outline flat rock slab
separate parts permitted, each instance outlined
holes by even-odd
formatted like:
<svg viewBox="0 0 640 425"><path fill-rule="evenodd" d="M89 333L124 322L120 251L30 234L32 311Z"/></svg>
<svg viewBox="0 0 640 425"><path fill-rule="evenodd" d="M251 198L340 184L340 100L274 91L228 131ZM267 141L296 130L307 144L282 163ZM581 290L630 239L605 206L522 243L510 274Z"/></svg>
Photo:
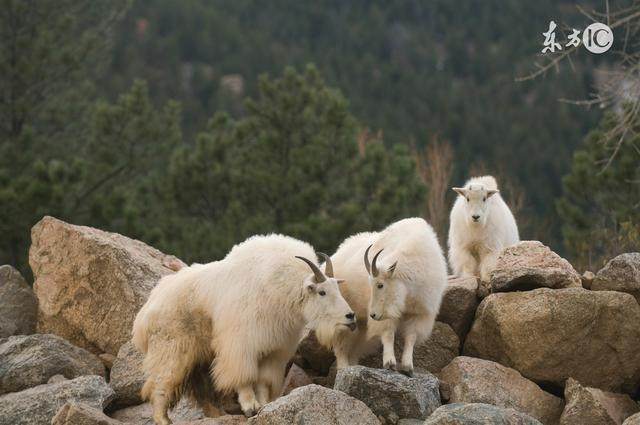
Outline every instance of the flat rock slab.
<svg viewBox="0 0 640 425"><path fill-rule="evenodd" d="M519 371L523 376L540 384L550 384L562 389L567 378L573 377L585 385L610 391L635 393L640 383L640 306L630 294L610 291L599 292L576 288L553 290L544 288L531 291L492 294L483 300L478 309L475 322L466 340L464 350L465 355L492 360Z"/></svg>
<svg viewBox="0 0 640 425"><path fill-rule="evenodd" d="M527 290L544 287L555 289L574 287L581 287L581 277L569 262L538 241L522 241L515 245L505 248L498 257L495 268L490 275L490 282L491 292L504 292L522 290Z"/></svg>
<svg viewBox="0 0 640 425"><path fill-rule="evenodd" d="M479 403L455 403L442 406L435 411L424 423L424 425L543 425L540 421L513 409L497 407L492 405Z"/></svg>
<svg viewBox="0 0 640 425"><path fill-rule="evenodd" d="M281 397L263 407L256 416L250 418L248 423L252 425L279 425L302 424L325 425L375 425L380 423L377 417L363 402L340 391L330 389L313 384L294 389L289 395Z"/></svg>
<svg viewBox="0 0 640 425"><path fill-rule="evenodd" d="M461 356L456 358L437 375L448 390L447 397L450 403L484 403L506 408L511 408L531 416L546 424L558 424L564 405L563 400L542 390L533 382L525 378L517 371L487 360Z"/></svg>
<svg viewBox="0 0 640 425"><path fill-rule="evenodd" d="M49 334L35 334L8 337L0 340L0 394L19 391L46 383L55 375L61 375L66 378L70 379L85 375L98 375L104 377L106 372L103 364L97 356L81 348L74 346L67 341L55 335Z"/></svg>
<svg viewBox="0 0 640 425"><path fill-rule="evenodd" d="M143 404L129 407L115 411L109 414L112 418L128 424L137 425L156 425L152 419L153 411L150 403ZM206 419L203 411L183 397L174 408L168 412L168 416L174 423L191 422L203 419Z"/></svg>
<svg viewBox="0 0 640 425"><path fill-rule="evenodd" d="M437 378L430 374L416 374L410 378L397 372L384 369L375 369L362 366L353 366L339 370L337 374L334 389L341 391L363 402L378 416L384 418L387 422L395 423L400 419L407 418L424 419L440 406L439 382Z"/></svg>
<svg viewBox="0 0 640 425"><path fill-rule="evenodd" d="M640 411L639 405L627 395L601 391L601 390L582 386L579 382L573 379L568 379L565 388L565 398L567 402L560 421L561 425L582 425L586 424L597 425L618 425L622 424L624 420Z"/></svg>
<svg viewBox="0 0 640 425"><path fill-rule="evenodd" d="M640 252L622 254L609 261L596 275L591 284L591 289L599 291L606 290L618 291L628 293L635 297L638 302L640 302Z"/></svg>
<svg viewBox="0 0 640 425"><path fill-rule="evenodd" d="M0 396L0 425L50 425L53 418L60 409L68 402L80 402L101 411L107 406L114 396L113 390L108 386L103 377L97 376L85 376L56 383L40 385L29 389Z"/></svg>
<svg viewBox="0 0 640 425"><path fill-rule="evenodd" d="M29 262L35 278L34 291L38 299L38 331L42 333L53 333L61 336L76 345L98 354L105 352L116 355L120 347L129 340L135 315L147 299L149 293L162 276L175 272L169 266L178 259L167 255L139 241L89 227L72 225L48 216L37 223L31 230L32 243L29 253Z"/></svg>
<svg viewBox="0 0 640 425"><path fill-rule="evenodd" d="M0 267L0 338L16 335L26 335L34 333L36 329L37 317L37 299L32 289L17 270L11 266L4 265Z"/></svg>

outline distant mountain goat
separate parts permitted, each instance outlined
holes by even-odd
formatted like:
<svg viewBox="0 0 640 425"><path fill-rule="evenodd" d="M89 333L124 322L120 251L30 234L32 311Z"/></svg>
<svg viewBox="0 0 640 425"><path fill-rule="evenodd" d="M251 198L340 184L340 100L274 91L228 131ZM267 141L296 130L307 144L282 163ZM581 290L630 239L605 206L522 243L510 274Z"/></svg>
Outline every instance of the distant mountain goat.
<svg viewBox="0 0 640 425"><path fill-rule="evenodd" d="M325 274L318 268L314 251L307 243L282 235L253 236L234 247L223 260L202 265L193 265L161 279L136 317L133 328L133 340L137 348L146 355L143 364L147 379L142 391L143 397L152 401L154 422L162 425L171 423L166 412L185 394L192 396L203 408L209 417L222 413L215 407L215 394L237 392L240 405L247 417L254 415L260 407L279 395L282 387L286 365L295 352L305 326L312 328L320 335L333 334L335 328L355 329L354 314L339 292L339 280L333 277L329 260Z"/></svg>
<svg viewBox="0 0 640 425"><path fill-rule="evenodd" d="M409 218L393 223L380 233L360 233L345 240L331 258L334 268L345 281L340 287L340 291L356 314L358 329L354 332L346 332L338 328L330 341L319 340L327 346L332 346L336 355L338 368L356 364L361 356L370 348L371 342L381 340L383 347L383 366L411 375L413 371L413 347L430 336L447 282L446 262L436 236L430 225L420 218ZM396 330L404 340L401 362L397 367L394 351L394 342ZM369 251L376 253L370 263Z"/></svg>
<svg viewBox="0 0 640 425"><path fill-rule="evenodd" d="M460 276L467 275L480 277L483 281L488 282L498 256L502 249L518 242L519 236L516 222L509 208L500 196L496 181L493 176L484 176L470 179L463 188L452 188L460 195L456 200L450 213L449 246L449 260L454 274Z"/></svg>

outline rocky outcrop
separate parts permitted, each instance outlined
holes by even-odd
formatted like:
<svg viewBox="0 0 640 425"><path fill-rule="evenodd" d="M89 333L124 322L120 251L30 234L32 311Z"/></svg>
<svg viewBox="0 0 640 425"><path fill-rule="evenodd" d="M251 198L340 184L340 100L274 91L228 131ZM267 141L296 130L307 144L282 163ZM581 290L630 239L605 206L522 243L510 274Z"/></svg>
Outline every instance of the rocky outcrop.
<svg viewBox="0 0 640 425"><path fill-rule="evenodd" d="M484 403L506 408L511 408L534 417L544 424L557 424L564 406L563 400L542 390L533 382L525 378L517 371L491 361L462 356L456 358L438 374L448 393L442 396L452 403Z"/></svg>
<svg viewBox="0 0 640 425"><path fill-rule="evenodd" d="M563 387L566 379L573 377L586 385L612 391L634 392L640 383L640 306L631 295L617 292L596 292L578 288L554 290L544 288L531 291L493 294L483 300L479 307L474 324L466 340L464 351L465 355L492 360L517 370L524 376L539 383L545 383Z"/></svg>
<svg viewBox="0 0 640 425"><path fill-rule="evenodd" d="M56 375L61 375L69 379L85 375L96 375L105 376L105 368L98 357L81 348L74 346L65 340L55 335L47 334L28 335L14 336L0 340L0 394L19 391L42 384L47 383L50 378Z"/></svg>
<svg viewBox="0 0 640 425"><path fill-rule="evenodd" d="M623 423L625 419L640 411L640 407L627 394L617 394L603 391L593 388L584 387L577 381L573 379L568 379L565 388L565 394L566 404L560 421L561 425L582 425L586 424L595 425L619 425Z"/></svg>
<svg viewBox="0 0 640 425"><path fill-rule="evenodd" d="M383 369L376 369L359 366L354 366L339 370L337 374L334 389L341 391L363 402L373 411L376 416L381 417L388 423L397 423L398 419L409 418L424 419L440 406L439 384L437 378L430 374L416 374L412 377L408 377L394 371Z"/></svg>
<svg viewBox="0 0 640 425"><path fill-rule="evenodd" d="M455 403L439 407L424 423L424 425L542 425L539 421L525 414L512 409L497 407L492 405L479 403Z"/></svg>
<svg viewBox="0 0 640 425"><path fill-rule="evenodd" d="M113 419L104 414L101 410L83 403L69 402L64 405L53 418L51 425L125 425L121 422Z"/></svg>
<svg viewBox="0 0 640 425"><path fill-rule="evenodd" d="M491 292L502 292L533 289L545 287L556 289L574 287L581 287L581 278L568 261L562 258L539 241L523 241L515 245L505 248L498 257L494 270L490 273L490 280Z"/></svg>
<svg viewBox="0 0 640 425"><path fill-rule="evenodd" d="M288 395L280 398L266 405L253 417L249 421L249 425L273 425L296 424L332 425L370 425L381 424L373 413L363 402L340 391L330 389L313 384L295 389Z"/></svg>
<svg viewBox="0 0 640 425"><path fill-rule="evenodd" d="M114 393L101 376L84 376L71 380L67 380L57 383L40 385L29 389L0 396L0 425L49 425L60 408L69 402L80 402L96 409L103 410L113 398Z"/></svg>
<svg viewBox="0 0 640 425"><path fill-rule="evenodd" d="M456 334L449 325L440 322L436 322L430 338L414 347L414 371L418 373L437 373L459 354L460 340ZM362 359L360 363L365 366L374 368L378 368L382 367L382 349L380 348L370 355ZM394 347L397 358L400 358L402 351L402 339L396 336Z"/></svg>
<svg viewBox="0 0 640 425"><path fill-rule="evenodd" d="M636 252L632 253L627 253L619 255L608 262L596 275L591 284L591 289L598 291L618 291L628 293L635 297L635 298L640 303L640 253Z"/></svg>
<svg viewBox="0 0 640 425"><path fill-rule="evenodd" d="M476 277L460 277L456 278L450 277L448 283L437 318L438 321L448 324L456 333L461 341L463 341L472 324L479 301L477 296L478 284Z"/></svg>
<svg viewBox="0 0 640 425"><path fill-rule="evenodd" d="M136 314L145 301L150 291L162 276L174 272L169 268L176 259L133 239L88 227L71 225L51 217L45 217L32 228L32 243L29 254L29 261L35 277L34 290L39 302L38 323L39 332L57 334L77 345L96 353L106 352L116 355L120 347L129 340L132 324Z"/></svg>
<svg viewBox="0 0 640 425"><path fill-rule="evenodd" d="M143 402L140 395L140 392L145 381L145 377L142 368L142 364L144 357L134 346L132 342L130 341L121 346L114 361L110 374L110 384L116 394L115 399L113 403L115 407L123 407L141 404Z"/></svg>
<svg viewBox="0 0 640 425"><path fill-rule="evenodd" d="M8 265L4 265L0 267L0 338L16 335L25 335L34 333L36 328L37 316L37 300L31 288L16 269Z"/></svg>

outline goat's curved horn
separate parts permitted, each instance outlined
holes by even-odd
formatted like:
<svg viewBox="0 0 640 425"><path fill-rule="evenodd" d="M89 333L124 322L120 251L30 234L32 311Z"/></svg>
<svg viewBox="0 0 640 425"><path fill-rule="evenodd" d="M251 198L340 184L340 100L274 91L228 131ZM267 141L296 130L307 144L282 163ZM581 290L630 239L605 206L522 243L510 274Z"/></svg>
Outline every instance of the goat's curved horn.
<svg viewBox="0 0 640 425"><path fill-rule="evenodd" d="M377 277L379 273L376 262L377 262L378 257L383 250L384 249L380 249L373 258L371 266L371 273L373 277Z"/></svg>
<svg viewBox="0 0 640 425"><path fill-rule="evenodd" d="M368 273L371 274L371 267L368 256L370 250L373 244L371 244L366 250L364 254L364 259L365 267Z"/></svg>
<svg viewBox="0 0 640 425"><path fill-rule="evenodd" d="M317 283L325 282L326 278L322 272L317 266L316 264L304 257L300 256L294 256L297 258L303 261L308 264L309 268L310 267L314 274L316 284Z"/></svg>
<svg viewBox="0 0 640 425"><path fill-rule="evenodd" d="M331 260L331 258L326 254L321 252L317 252L317 254L325 260L325 275L328 277L333 278L334 276L333 266Z"/></svg>

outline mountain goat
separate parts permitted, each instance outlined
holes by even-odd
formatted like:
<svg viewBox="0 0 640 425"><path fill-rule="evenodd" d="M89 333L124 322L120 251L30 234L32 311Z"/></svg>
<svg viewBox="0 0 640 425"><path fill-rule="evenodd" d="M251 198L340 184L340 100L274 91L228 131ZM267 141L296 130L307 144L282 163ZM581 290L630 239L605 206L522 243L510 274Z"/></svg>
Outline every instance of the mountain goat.
<svg viewBox="0 0 640 425"><path fill-rule="evenodd" d="M495 178L491 176L484 176L470 179L463 188L452 188L460 195L456 200L450 213L449 246L449 260L454 274L459 276L464 275L479 276L483 281L488 282L498 256L502 249L518 242L519 236L516 222L509 208L500 196Z"/></svg>
<svg viewBox="0 0 640 425"><path fill-rule="evenodd" d="M133 327L133 342L144 355L143 369L147 376L141 395L152 402L154 422L164 425L171 423L166 412L185 394L191 396L202 406L208 416L216 416L221 413L214 405L217 395L236 391L243 412L248 416L254 415L260 407L279 395L282 387L286 365L295 352L305 326L315 329L319 335L333 334L335 328L355 328L354 314L340 293L338 286L340 280L333 277L329 259L325 274L318 268L314 251L309 244L281 235L253 236L234 247L222 261L193 265L161 279L136 317Z"/></svg>
<svg viewBox="0 0 640 425"><path fill-rule="evenodd" d="M360 233L345 240L331 258L334 268L347 283L340 286L340 291L355 313L358 321L358 329L354 332L344 332L341 328L336 330L331 340L324 343L333 347L337 360L337 367L341 368L358 363L359 358L370 348L372 341L381 340L383 347L383 366L410 375L413 371L413 346L430 336L447 283L447 274L445 258L433 229L422 218L407 218L392 224L380 233ZM400 366L396 366L394 342L396 330L402 336L404 343ZM370 263L368 252L372 250L376 253Z"/></svg>

